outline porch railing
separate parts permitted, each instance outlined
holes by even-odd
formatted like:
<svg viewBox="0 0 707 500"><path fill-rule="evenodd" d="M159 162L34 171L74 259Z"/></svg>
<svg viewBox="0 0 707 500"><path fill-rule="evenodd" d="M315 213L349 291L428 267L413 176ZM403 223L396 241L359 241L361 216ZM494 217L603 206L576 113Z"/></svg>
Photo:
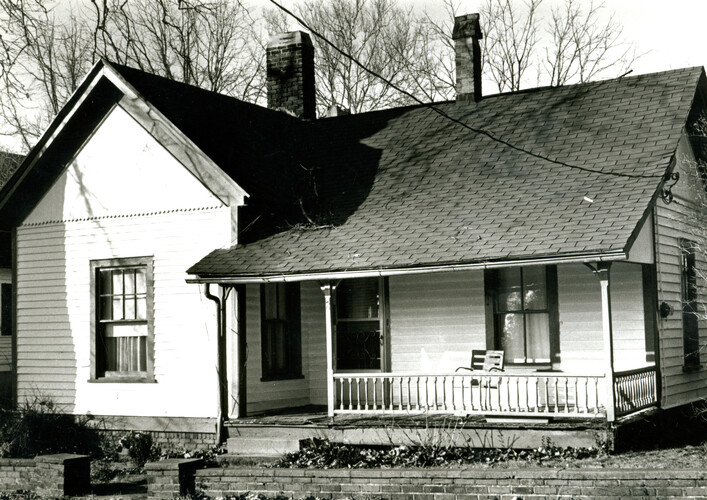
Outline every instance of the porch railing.
<svg viewBox="0 0 707 500"><path fill-rule="evenodd" d="M413 412L478 414L503 416L568 417L602 417L606 414L603 405L605 390L603 375L572 375L556 373L541 373L523 374L476 372L472 373L438 374L398 373L347 373L334 375L335 406L334 413L407 413Z"/></svg>
<svg viewBox="0 0 707 500"><path fill-rule="evenodd" d="M657 404L656 377L656 370L654 366L647 367L614 373L614 386L616 417L626 415Z"/></svg>

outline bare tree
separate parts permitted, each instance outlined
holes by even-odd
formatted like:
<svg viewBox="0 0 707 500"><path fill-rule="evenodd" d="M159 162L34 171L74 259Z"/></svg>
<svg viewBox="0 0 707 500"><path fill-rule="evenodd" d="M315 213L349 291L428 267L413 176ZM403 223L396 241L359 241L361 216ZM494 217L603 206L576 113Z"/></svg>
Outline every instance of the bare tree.
<svg viewBox="0 0 707 500"><path fill-rule="evenodd" d="M556 86L571 82L586 82L611 71L622 75L636 59L635 50L631 44L627 44L622 38L622 27L610 17L605 23L601 21L599 15L605 7L603 3L581 3L576 0L567 0L563 7L554 7L546 29L551 38L545 49L545 69L550 79L550 84Z"/></svg>
<svg viewBox="0 0 707 500"><path fill-rule="evenodd" d="M449 86L440 76L438 60L432 54L443 51L443 42L439 39L425 17L414 13L411 8L403 8L394 0L310 0L296 5L295 10L307 25L366 67L385 78L381 79L362 68L358 64L315 36L317 99L320 113L333 104L348 109L353 113L407 104L414 102L407 94L398 92L393 86L400 88L422 100L429 101L447 97L449 93ZM271 11L266 16L271 33L292 27L291 21L284 18L280 13Z"/></svg>
<svg viewBox="0 0 707 500"><path fill-rule="evenodd" d="M520 90L527 77L528 71L537 66L538 20L538 10L543 0L525 0L520 7L519 3L511 0L486 0L480 10L482 31L484 35L482 57L484 64L484 71L496 84L501 92Z"/></svg>

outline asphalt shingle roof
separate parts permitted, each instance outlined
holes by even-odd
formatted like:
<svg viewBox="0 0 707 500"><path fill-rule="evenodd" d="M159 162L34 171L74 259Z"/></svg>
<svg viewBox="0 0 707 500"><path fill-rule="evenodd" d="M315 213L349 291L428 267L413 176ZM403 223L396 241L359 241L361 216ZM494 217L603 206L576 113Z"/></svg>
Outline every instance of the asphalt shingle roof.
<svg viewBox="0 0 707 500"><path fill-rule="evenodd" d="M691 68L593 83L490 96L477 103L442 103L435 106L454 118L528 151L572 165L601 171L655 177L629 178L582 171L538 158L471 131L422 106L403 108L299 123L263 109L243 104L259 127L254 131L236 114L229 119L230 132L241 131L246 142L255 133L258 149L249 148L250 170L262 164L273 143L280 156L268 164L267 182L244 182L230 163L239 148L214 141L202 149L259 200L266 200L268 190L291 193L286 212L280 213L280 224L232 248L215 250L187 271L203 278L260 276L411 267L623 251L646 211L674 154L699 82L706 83L702 68ZM190 136L208 135L207 123L186 120L194 130L183 130ZM285 127L292 132L286 141L277 137ZM282 186L292 182L299 183L295 191ZM273 119L278 133L267 132Z"/></svg>

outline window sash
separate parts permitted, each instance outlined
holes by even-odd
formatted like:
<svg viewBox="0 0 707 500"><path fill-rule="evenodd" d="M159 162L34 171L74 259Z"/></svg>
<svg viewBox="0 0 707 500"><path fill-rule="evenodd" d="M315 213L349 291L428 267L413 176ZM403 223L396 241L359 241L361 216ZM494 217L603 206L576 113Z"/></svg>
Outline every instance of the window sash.
<svg viewBox="0 0 707 500"><path fill-rule="evenodd" d="M682 315L683 327L683 350L684 366L699 366L700 362L699 324L697 298L697 275L695 250L696 246L695 242L687 240L680 240L681 286Z"/></svg>
<svg viewBox="0 0 707 500"><path fill-rule="evenodd" d="M281 380L302 377L301 350L300 297L299 283L273 283L261 285L261 367L263 380Z"/></svg>
<svg viewBox="0 0 707 500"><path fill-rule="evenodd" d="M92 325L91 349L92 353L91 380L116 378L115 379L138 382L143 381L153 381L154 351L152 311L152 257L133 258L91 261Z"/></svg>

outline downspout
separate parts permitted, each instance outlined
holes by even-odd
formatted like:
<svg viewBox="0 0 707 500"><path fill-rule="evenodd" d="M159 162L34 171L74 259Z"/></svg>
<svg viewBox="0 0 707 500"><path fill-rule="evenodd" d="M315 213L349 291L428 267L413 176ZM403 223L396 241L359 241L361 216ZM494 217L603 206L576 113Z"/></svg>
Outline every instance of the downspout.
<svg viewBox="0 0 707 500"><path fill-rule="evenodd" d="M217 420L216 437L217 445L222 444L225 440L224 423L225 417L228 413L227 373L226 368L226 311L225 302L226 294L222 299L210 292L210 284L206 283L204 293L206 298L215 302L217 310L217 366L218 386L219 402Z"/></svg>

